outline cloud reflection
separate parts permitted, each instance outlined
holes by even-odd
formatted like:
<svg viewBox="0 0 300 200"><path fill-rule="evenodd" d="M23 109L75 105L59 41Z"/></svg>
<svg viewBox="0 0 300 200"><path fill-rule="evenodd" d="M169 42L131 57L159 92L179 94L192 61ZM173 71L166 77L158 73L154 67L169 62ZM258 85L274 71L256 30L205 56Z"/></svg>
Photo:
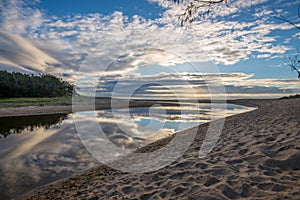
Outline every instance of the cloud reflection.
<svg viewBox="0 0 300 200"><path fill-rule="evenodd" d="M87 151L83 145L82 141L76 131L72 118L80 118L87 125L89 121L96 120L106 134L106 138L101 138L97 135L92 133L93 137L89 137L89 143L97 145L104 139L108 140L120 149L124 149L131 152L140 147L181 130L209 121L212 115L218 115L218 109L223 107L213 106L216 110L211 110L211 104L200 104L199 110L195 111L193 105L186 104L180 107L174 106L167 106L163 107L159 106L147 108L130 108L128 118L126 109L105 110L93 112L81 112L75 113L67 117L63 121L50 126L46 129L43 127L38 127L34 129L25 129L18 134L12 134L0 139L0 186L1 188L0 199L9 199L26 192L36 187L47 184L53 181L70 176L76 173L90 168L99 165L98 161ZM244 106L228 105L226 114L230 115L250 110ZM120 156L115 153L110 156ZM108 148L106 153L111 153Z"/></svg>

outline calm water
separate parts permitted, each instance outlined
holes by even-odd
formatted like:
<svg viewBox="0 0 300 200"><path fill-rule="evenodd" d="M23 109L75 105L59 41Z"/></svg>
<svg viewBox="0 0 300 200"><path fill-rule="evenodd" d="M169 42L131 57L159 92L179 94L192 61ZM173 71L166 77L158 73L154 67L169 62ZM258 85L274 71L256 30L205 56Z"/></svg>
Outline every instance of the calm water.
<svg viewBox="0 0 300 200"><path fill-rule="evenodd" d="M97 120L109 140L119 147L124 149L133 150L149 143L178 131L209 121L212 115L217 117L221 110L221 106L218 112L218 107L211 114L210 104L201 104L199 109L196 113L195 108L187 105L179 107L174 106L143 108L130 108L128 113L126 109L106 110L91 112L80 112L68 115L52 115L0 118L0 199L8 199L27 192L35 188L72 175L96 166L100 164L85 148L81 141L74 124L74 119L81 119L84 123L93 120ZM226 115L231 115L252 110L252 108L242 106L227 104Z"/></svg>

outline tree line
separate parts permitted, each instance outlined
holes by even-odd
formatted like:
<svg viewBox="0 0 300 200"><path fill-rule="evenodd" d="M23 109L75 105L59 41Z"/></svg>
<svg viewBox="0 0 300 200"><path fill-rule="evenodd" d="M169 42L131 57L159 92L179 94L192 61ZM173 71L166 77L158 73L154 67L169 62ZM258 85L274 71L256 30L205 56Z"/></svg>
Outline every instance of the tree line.
<svg viewBox="0 0 300 200"><path fill-rule="evenodd" d="M65 96L72 95L73 89L73 85L61 79L49 74L42 74L38 75L28 74L23 74L19 72L13 72L11 73L6 71L0 70L0 98L7 98L30 97L60 97Z"/></svg>

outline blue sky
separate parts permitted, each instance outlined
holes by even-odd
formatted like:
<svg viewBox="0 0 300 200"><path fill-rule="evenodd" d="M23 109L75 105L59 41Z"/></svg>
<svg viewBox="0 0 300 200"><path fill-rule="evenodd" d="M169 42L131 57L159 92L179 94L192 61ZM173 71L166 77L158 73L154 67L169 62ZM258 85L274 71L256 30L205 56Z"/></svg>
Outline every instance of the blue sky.
<svg viewBox="0 0 300 200"><path fill-rule="evenodd" d="M169 77L170 84L180 73L186 80L197 74L205 74L210 73L219 74L220 81L224 81L225 87L236 95L245 93L249 87L254 88L247 96L255 96L272 97L299 92L299 82L296 72L289 69L283 62L284 57L295 53L299 45L300 32L288 23L279 20L274 17L281 15L300 25L298 14L299 1L283 0L279 1L265 0L252 0L248 1L236 0L227 5L221 4L212 8L212 13L207 19L188 24L183 27L179 26L178 17L184 10L184 5L175 5L161 0L91 0L87 1L79 0L63 0L59 1L49 0L0 0L0 68L12 71L19 71L27 73L50 73L62 76L72 81L79 77L85 83L77 83L83 86L90 87L87 80L94 81L96 77L102 76L106 82L118 80L140 80L141 76L149 75L156 78L165 73L176 74Z"/></svg>
<svg viewBox="0 0 300 200"><path fill-rule="evenodd" d="M37 6L41 9L45 10L46 13L50 15L60 16L61 17L65 15L83 14L100 13L104 15L111 15L116 11L120 11L125 15L131 17L137 15L147 18L155 19L161 15L164 9L156 3L152 3L148 1L140 0L115 0L111 1L105 0L106 1L93 0L89 0L89 2L82 0L75 0L77 1L70 0L58 1L48 0L44 0Z"/></svg>

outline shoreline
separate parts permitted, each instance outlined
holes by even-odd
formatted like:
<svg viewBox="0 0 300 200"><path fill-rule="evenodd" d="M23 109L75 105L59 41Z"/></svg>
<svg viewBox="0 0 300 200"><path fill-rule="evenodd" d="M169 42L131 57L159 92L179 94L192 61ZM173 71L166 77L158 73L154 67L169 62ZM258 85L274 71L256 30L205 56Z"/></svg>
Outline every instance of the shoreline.
<svg viewBox="0 0 300 200"><path fill-rule="evenodd" d="M194 142L183 156L169 166L162 169L144 174L131 174L118 171L105 166L100 166L41 187L35 189L24 195L21 199L36 199L40 197L55 198L85 198L96 197L100 199L115 198L131 198L135 196L141 198L148 196L152 198L173 198L204 197L230 198L261 198L267 195L271 198L286 197L292 199L299 194L300 186L299 181L300 175L299 168L300 148L296 141L300 139L299 133L300 99L293 100L233 100L240 105L256 105L259 109L225 118L225 123L223 131L218 143L210 154L203 159L197 158L197 153L205 132L210 122L197 126L198 132ZM164 138L148 145L138 150L140 152L150 152L167 144L171 138ZM149 191L145 191L145 183L150 186ZM93 180L93 186L86 188L90 183L89 180ZM129 183L125 183L121 180L128 180ZM278 146L278 142L283 144ZM169 187L168 191L165 187Z"/></svg>
<svg viewBox="0 0 300 200"><path fill-rule="evenodd" d="M10 117L27 116L55 114L69 114L73 112L84 111L89 111L100 110L111 109L111 99L107 98L98 98L94 103L92 99L86 99L85 103L79 101L78 104L70 105L56 105L28 106L6 107L0 107L0 117ZM149 101L145 100L141 101L131 101L128 105L128 100L117 99L113 99L114 108L118 108L137 107L146 107L154 105L159 103L162 105L179 105L175 102L163 101Z"/></svg>
<svg viewBox="0 0 300 200"><path fill-rule="evenodd" d="M31 106L7 107L0 107L0 117L7 117L30 116L38 115L61 114L69 114L74 111L89 111L100 110L111 109L111 99L104 98L102 99L98 99L94 107L92 104L83 106L79 104L75 109L72 105L53 105ZM129 107L146 107L151 106L155 104L168 105L178 105L178 103L174 101L170 101L152 100L151 101L145 100L140 100L138 101L133 101L129 103ZM249 100L242 100L236 99L238 100L227 100L226 103L241 105L251 107L253 107L253 104L245 103L245 101L262 101L257 99ZM119 99L121 100L114 100L118 105L114 108L124 108L128 107L128 101ZM211 100L199 100L198 104L199 103L211 103ZM217 101L213 103L224 103L224 101ZM263 101L270 101L267 99Z"/></svg>

